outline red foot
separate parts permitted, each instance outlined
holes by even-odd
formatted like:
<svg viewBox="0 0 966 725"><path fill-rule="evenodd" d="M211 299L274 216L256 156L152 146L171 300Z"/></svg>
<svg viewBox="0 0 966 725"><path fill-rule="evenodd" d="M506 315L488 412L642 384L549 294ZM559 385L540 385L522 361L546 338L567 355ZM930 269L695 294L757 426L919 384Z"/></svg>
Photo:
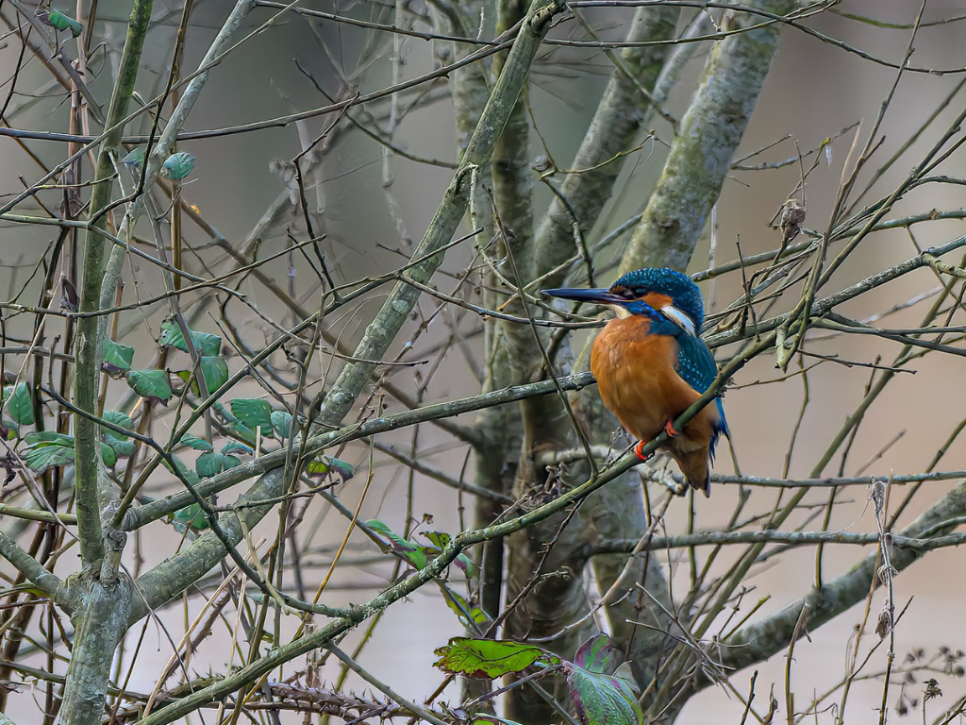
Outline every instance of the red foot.
<svg viewBox="0 0 966 725"><path fill-rule="evenodd" d="M647 441L641 440L634 446L633 451L644 463L654 456L654 452L645 455L642 451L644 446L647 445Z"/></svg>
<svg viewBox="0 0 966 725"><path fill-rule="evenodd" d="M679 435L678 431L674 429L672 421L668 420L665 426L665 431L670 438L675 438Z"/></svg>

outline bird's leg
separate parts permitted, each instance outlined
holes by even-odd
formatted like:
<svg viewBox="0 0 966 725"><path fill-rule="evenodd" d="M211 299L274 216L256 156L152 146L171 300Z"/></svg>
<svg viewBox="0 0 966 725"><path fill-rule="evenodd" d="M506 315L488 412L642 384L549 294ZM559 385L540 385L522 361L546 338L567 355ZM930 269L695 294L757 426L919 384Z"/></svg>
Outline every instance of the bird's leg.
<svg viewBox="0 0 966 725"><path fill-rule="evenodd" d="M644 462L648 461L653 457L654 453L653 451L650 453L645 455L643 452L643 447L647 445L649 441L640 440L633 448L635 454Z"/></svg>
<svg viewBox="0 0 966 725"><path fill-rule="evenodd" d="M667 420L665 427L665 431L670 438L676 438L680 433L674 428L671 420Z"/></svg>

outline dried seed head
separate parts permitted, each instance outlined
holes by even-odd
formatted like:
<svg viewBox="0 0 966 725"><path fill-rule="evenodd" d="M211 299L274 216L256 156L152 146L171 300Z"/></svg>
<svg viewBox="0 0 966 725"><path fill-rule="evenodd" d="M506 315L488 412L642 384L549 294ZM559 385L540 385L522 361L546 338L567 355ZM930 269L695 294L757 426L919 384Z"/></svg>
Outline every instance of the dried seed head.
<svg viewBox="0 0 966 725"><path fill-rule="evenodd" d="M887 607L880 612L875 629L877 635L882 639L892 631L893 627L893 622L891 609Z"/></svg>
<svg viewBox="0 0 966 725"><path fill-rule="evenodd" d="M782 232L782 246L784 247L797 237L801 231L801 225L805 219L806 213L805 209L799 200L793 198L786 201L783 206L780 219L780 228Z"/></svg>

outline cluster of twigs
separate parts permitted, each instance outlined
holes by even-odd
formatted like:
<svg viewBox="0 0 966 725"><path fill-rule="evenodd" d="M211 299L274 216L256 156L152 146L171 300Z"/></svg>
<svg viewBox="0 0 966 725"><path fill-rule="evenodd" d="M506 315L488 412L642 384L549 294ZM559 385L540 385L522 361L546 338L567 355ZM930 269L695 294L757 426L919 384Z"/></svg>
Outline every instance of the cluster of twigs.
<svg viewBox="0 0 966 725"><path fill-rule="evenodd" d="M926 707L963 673L960 643L898 662L897 639L910 605L899 574L932 551L966 543L966 471L945 461L966 420L946 432L924 416L936 452L902 471L880 472L903 430L860 466L852 461L860 429L892 383L928 357L965 357L966 236L953 232L966 210L899 206L937 188L960 188L949 163L964 142L961 68L913 63L921 34L964 18L925 19L925 0L910 25L881 27L909 38L902 58L880 57L815 28L817 16L884 25L838 11L835 2L642 0L407 2L324 9L259 0L238 0L194 67L186 59L199 2L168 9L135 0L122 46L111 46L107 11L79 1L75 13L8 0L0 12L18 54L0 109L3 143L32 164L30 173L5 182L0 218L10 239L50 239L4 260L10 289L0 304L1 428L5 477L0 502L0 722L95 723L243 722L422 720L440 725L474 722L596 722L594 705L561 696L562 666L522 668L503 685L437 674L389 673L373 665L377 645L407 664L420 659L382 617L410 599L438 592L450 624L427 623L417 646L431 652L462 627L472 638L527 641L565 659L602 630L626 663L606 695L632 698L639 721L670 723L694 694L716 685L741 704L741 722L843 720L860 682L879 682L878 721L914 710L942 725L963 716L966 694ZM713 302L704 334L721 364L717 382L673 423L678 430L726 386L734 411L747 387L801 385L801 399L778 477L758 476L759 454L714 475L715 498L734 504L710 524L665 465L642 468L596 395L583 346L603 322L586 310L554 307L538 291L561 283L598 284L643 265L689 269ZM872 118L773 161L789 137L737 154L782 36L795 33L890 73L890 83ZM330 79L297 60L289 68L325 99L243 123L189 131L196 102L230 65L267 37L286 43L286 22L310 28L333 69ZM383 208L399 240L384 247L394 263L350 271L331 235L325 187L334 152L361 139L378 147L381 185L365 203ZM299 153L270 165L283 186L243 237L220 232L234 221L201 210L192 179L230 172L213 139L272 131L297 134ZM564 74L574 58L591 59L609 78L571 163L559 159L531 92L544 73ZM751 254L719 237L713 214L724 183L782 171L792 182L766 236L772 248ZM840 680L796 697L791 677L801 639L857 605L861 608ZM865 372L858 404L838 429L826 420L817 456L801 452L816 379L833 365ZM955 81L906 143L889 145L882 136L905 78L947 76ZM416 241L396 167L434 167L449 175L434 214ZM753 578L794 549L813 549L814 566L772 612ZM423 156L401 140L411 118L428 118L442 100L453 106L456 138ZM624 219L614 216L641 160L665 165L653 191ZM828 209L809 208L808 186L831 168L831 148L852 142ZM746 689L734 673L785 653L783 694L761 698L758 670ZM899 263L850 266L888 234L907 234L910 252ZM909 278L930 281L913 295L860 318L854 306ZM850 531L838 515L847 497L868 502L875 525ZM404 510L377 517L379 490L405 479ZM698 62L705 68L683 113L668 100ZM358 48L353 73L331 46L334 28ZM406 68L412 43L431 43L433 68ZM843 574L829 552L866 547ZM855 339L896 354L843 356ZM42 116L63 101L68 121L62 128ZM736 448L754 449L754 432L736 431ZM760 424L787 410L740 416ZM696 257L710 227L709 264Z"/></svg>

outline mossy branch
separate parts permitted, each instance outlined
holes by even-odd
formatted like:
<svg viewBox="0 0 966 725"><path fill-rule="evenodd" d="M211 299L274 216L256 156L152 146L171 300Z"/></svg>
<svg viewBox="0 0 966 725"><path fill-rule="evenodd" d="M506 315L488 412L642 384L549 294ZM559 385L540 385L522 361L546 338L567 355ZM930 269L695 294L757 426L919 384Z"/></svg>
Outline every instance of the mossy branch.
<svg viewBox="0 0 966 725"><path fill-rule="evenodd" d="M153 0L136 0L133 7L106 123L108 129L99 152L90 206L91 229L85 234L85 248L79 310L88 313L100 310L101 283L105 272L105 240L98 231L107 228L104 212L111 200L115 167L113 159L120 145L124 127L121 122L127 114L127 107L135 88L139 65L153 5ZM78 418L75 427L76 475L78 524L81 553L85 567L93 567L103 558L104 552L100 522L97 480L100 457L98 425L88 418ZM98 317L83 317L78 321L76 358L77 364L74 388L74 401L77 407L93 415L97 415L101 353Z"/></svg>
<svg viewBox="0 0 966 725"><path fill-rule="evenodd" d="M628 150L638 135L650 103L641 92L642 88L649 92L653 89L670 46L658 44L626 48L615 59L621 64L614 68L597 109L571 167L582 172L568 174L560 189L560 196L554 198L536 236L536 253L544 272L559 266L574 253L573 222L579 223L584 234L588 234L609 199L627 156L622 154ZM626 37L629 42L667 40L673 35L680 8L651 6L637 8ZM547 279L546 286L555 286L565 276L561 273Z"/></svg>
<svg viewBox="0 0 966 725"><path fill-rule="evenodd" d="M730 36L716 45L707 64L704 79L694 96L681 125L680 133L673 143L663 172L621 262L621 273L644 267L668 266L682 271L687 268L711 208L717 199L732 160L756 105L777 46L781 25L777 22ZM793 0L753 0L748 7L784 16L795 8ZM739 26L760 23L760 18L738 12L736 20Z"/></svg>
<svg viewBox="0 0 966 725"><path fill-rule="evenodd" d="M553 18L563 7L561 0L535 0L510 51L507 62L486 105L457 170L437 211L412 257L426 259L409 269L408 274L418 282L426 283L442 263L443 255L434 253L453 238L468 206L472 184L470 177L477 169L490 161L496 143L504 128L529 76L530 67ZM382 308L367 328L353 356L357 359L375 361L381 360L410 314L420 294L415 288L403 282L395 286ZM326 398L319 415L319 423L329 427L339 425L369 380L376 366L375 362L353 362L344 367Z"/></svg>

